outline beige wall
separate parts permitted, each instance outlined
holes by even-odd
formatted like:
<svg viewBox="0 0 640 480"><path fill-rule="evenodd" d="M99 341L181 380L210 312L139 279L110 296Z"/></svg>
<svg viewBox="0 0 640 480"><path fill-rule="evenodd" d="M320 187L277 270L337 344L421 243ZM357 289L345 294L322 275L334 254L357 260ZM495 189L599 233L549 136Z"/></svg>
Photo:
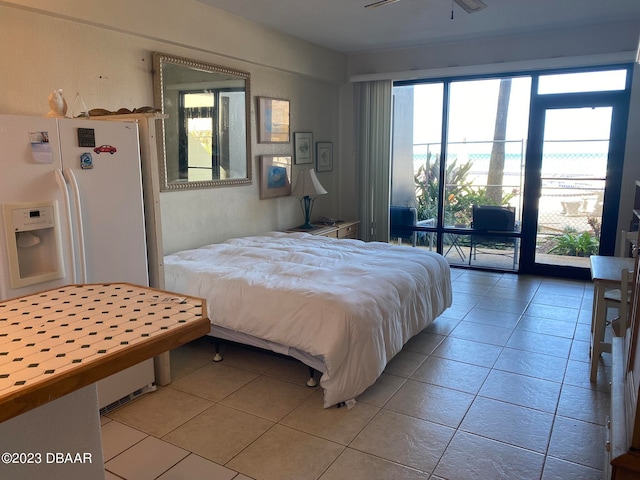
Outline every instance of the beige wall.
<svg viewBox="0 0 640 480"><path fill-rule="evenodd" d="M119 109L153 105L152 52L157 51L248 71L251 75L252 101L252 161L254 176L253 185L166 193L161 194L164 253L219 241L236 236L289 228L303 222L298 200L292 197L259 200L258 157L264 154L292 154L292 145L258 145L256 133L256 96L269 96L291 99L291 130L312 132L314 141L334 141L334 172L319 174L320 180L329 193L317 201L315 213L339 217L340 193L340 150L339 93L346 77L346 56L271 31L190 0L98 0L34 1L24 0L0 2L0 80L4 93L0 95L0 113L42 115L48 111L47 96L53 89L62 88L72 114L77 92L88 108ZM83 109L79 102L75 106L76 115Z"/></svg>
<svg viewBox="0 0 640 480"><path fill-rule="evenodd" d="M275 32L191 0L10 0L0 1L0 83L5 94L0 95L0 112L40 115L48 111L47 96L54 88L62 88L71 107L78 91L88 108L129 108L153 104L151 52L159 51L249 71L252 76L252 145L254 180L253 185L161 194L165 253L237 236L287 228L303 221L297 199L288 197L260 201L257 178L259 155L291 153L291 145L282 146L258 144L255 130L256 96L290 98L292 131L311 131L315 141L334 141L334 171L318 175L329 194L317 200L315 214L355 219L358 212L355 191L357 171L354 155L353 103L352 86L345 77L362 80L369 78L414 78L432 75L486 73L539 68L603 63L610 59L630 58L637 45L638 27L631 22L560 31L495 38L366 53L345 56ZM627 221L635 177L640 178L638 119L640 112L640 90L637 77L633 89L620 216L621 228Z"/></svg>

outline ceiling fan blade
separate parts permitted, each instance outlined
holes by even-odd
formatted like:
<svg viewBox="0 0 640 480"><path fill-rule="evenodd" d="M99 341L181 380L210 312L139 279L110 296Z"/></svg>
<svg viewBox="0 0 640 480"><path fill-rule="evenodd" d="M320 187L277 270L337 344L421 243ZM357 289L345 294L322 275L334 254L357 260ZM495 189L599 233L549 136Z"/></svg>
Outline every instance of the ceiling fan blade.
<svg viewBox="0 0 640 480"><path fill-rule="evenodd" d="M365 8L370 8L382 6L398 2L400 0L380 0L373 3L366 5L365 4Z"/></svg>
<svg viewBox="0 0 640 480"><path fill-rule="evenodd" d="M464 10L468 13L473 13L483 9L487 7L487 6L483 1L479 0L454 0L456 4L457 4Z"/></svg>

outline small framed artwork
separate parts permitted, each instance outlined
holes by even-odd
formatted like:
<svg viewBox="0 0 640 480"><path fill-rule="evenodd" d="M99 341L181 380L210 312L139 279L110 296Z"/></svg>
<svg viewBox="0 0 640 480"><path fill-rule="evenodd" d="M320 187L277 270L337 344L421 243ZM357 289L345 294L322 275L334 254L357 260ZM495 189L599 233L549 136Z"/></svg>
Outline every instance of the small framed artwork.
<svg viewBox="0 0 640 480"><path fill-rule="evenodd" d="M259 134L259 143L290 143L290 121L289 100L271 98L263 97L259 97L258 102Z"/></svg>
<svg viewBox="0 0 640 480"><path fill-rule="evenodd" d="M316 142L316 172L328 172L333 170L333 142Z"/></svg>
<svg viewBox="0 0 640 480"><path fill-rule="evenodd" d="M313 163L313 156L312 147L313 143L312 138L312 133L304 132L296 132L294 135L294 141L295 163L296 165Z"/></svg>
<svg viewBox="0 0 640 480"><path fill-rule="evenodd" d="M266 199L284 196L289 196L291 193L291 156L264 155L260 157L260 199Z"/></svg>

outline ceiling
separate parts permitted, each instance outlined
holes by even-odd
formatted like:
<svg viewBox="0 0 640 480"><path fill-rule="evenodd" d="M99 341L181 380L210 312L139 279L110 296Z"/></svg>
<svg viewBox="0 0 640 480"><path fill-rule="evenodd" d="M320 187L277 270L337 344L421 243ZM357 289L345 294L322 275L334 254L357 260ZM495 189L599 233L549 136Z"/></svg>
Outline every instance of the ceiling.
<svg viewBox="0 0 640 480"><path fill-rule="evenodd" d="M488 7L476 13L468 14L450 0L404 0L378 8L363 8L370 0L197 0L201 2L319 45L345 53L446 42L484 37L590 25L636 19L640 22L640 0L484 0ZM454 16L451 20L452 7Z"/></svg>

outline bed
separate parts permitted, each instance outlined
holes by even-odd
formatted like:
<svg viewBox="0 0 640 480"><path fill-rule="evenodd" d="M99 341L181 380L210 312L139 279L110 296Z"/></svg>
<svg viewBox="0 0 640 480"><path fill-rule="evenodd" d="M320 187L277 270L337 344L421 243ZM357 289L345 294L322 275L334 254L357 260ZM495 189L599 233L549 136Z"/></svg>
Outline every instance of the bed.
<svg viewBox="0 0 640 480"><path fill-rule="evenodd" d="M387 364L402 348L407 341L426 327L451 304L452 297L449 265L441 255L417 248L392 245L386 243L324 237L303 233L271 232L265 235L239 238L167 255L164 261L166 290L206 298L211 322L211 336L265 348L294 357L322 373L319 383L324 390L324 408L344 403L352 405L356 397L375 382Z"/></svg>

